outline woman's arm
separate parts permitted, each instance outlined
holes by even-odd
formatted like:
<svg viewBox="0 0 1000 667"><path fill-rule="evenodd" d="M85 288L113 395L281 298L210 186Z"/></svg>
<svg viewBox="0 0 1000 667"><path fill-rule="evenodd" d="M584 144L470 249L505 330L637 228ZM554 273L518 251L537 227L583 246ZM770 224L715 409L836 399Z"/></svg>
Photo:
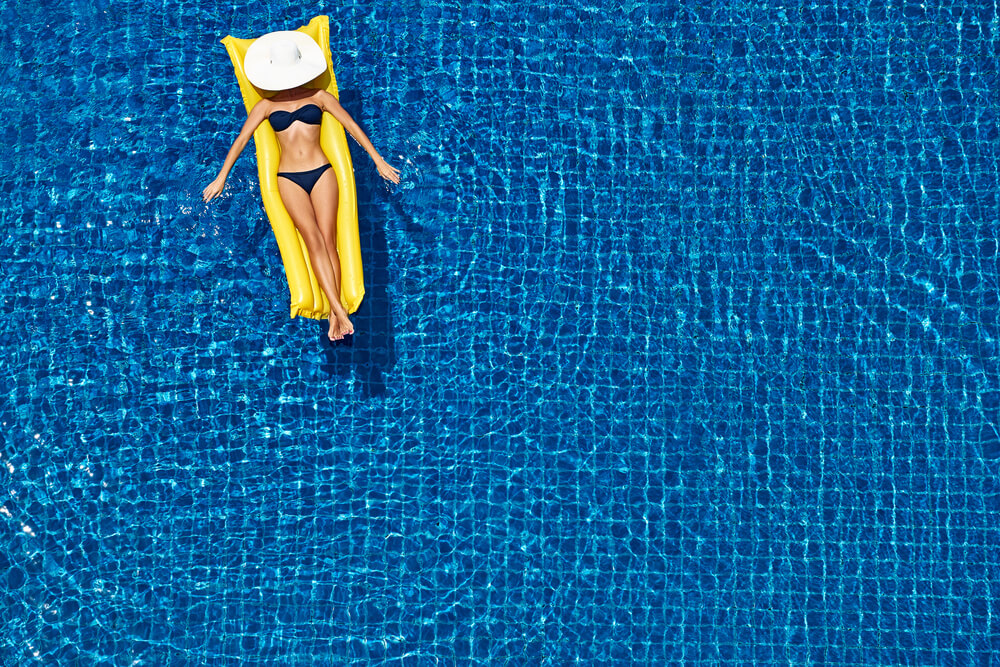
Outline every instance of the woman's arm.
<svg viewBox="0 0 1000 667"><path fill-rule="evenodd" d="M321 108L333 115L366 151L375 162L378 172L385 179L399 184L399 170L389 165L379 154L370 140L361 128L344 108L340 105L339 100L327 91L320 91L319 98Z"/></svg>
<svg viewBox="0 0 1000 667"><path fill-rule="evenodd" d="M203 201L207 202L216 197L223 191L228 174L252 136L255 130L267 116L268 100L262 98L252 108L239 134L234 141L217 176L203 191Z"/></svg>

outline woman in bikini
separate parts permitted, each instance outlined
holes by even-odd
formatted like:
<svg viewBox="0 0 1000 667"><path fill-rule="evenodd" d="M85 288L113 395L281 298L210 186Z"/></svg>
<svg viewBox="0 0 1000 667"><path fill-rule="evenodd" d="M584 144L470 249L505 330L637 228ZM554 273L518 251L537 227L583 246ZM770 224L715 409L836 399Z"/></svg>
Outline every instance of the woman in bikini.
<svg viewBox="0 0 1000 667"><path fill-rule="evenodd" d="M319 143L322 115L325 111L335 117L369 154L383 178L394 183L399 183L399 172L380 156L367 136L334 96L324 90L305 88L306 84L326 71L326 61L318 45L302 33L280 32L261 36L248 50L244 64L247 77L260 90L281 91L269 98L262 98L253 108L228 153L218 175L203 191L203 200L208 203L223 191L228 174L260 123L268 118L276 134L281 152L278 169L278 188L281 199L306 245L312 268L332 307L328 338L338 340L355 331L340 300L340 261L336 246L337 232L338 184L336 175Z"/></svg>

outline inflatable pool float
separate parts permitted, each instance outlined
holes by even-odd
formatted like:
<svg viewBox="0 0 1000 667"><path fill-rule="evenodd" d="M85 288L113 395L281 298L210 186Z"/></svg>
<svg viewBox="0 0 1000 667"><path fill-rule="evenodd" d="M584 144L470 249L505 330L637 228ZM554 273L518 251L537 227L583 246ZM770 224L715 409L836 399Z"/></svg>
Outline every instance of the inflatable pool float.
<svg viewBox="0 0 1000 667"><path fill-rule="evenodd" d="M312 270L306 247L279 195L277 177L280 149L275 133L269 122L265 119L253 133L263 204L278 245L290 291L290 315L319 319L329 316L331 307ZM353 168L344 128L330 113L323 113L320 144L337 175L339 190L337 226L337 246L341 267L341 302L349 313L356 312L364 295L363 276L359 240L356 191ZM308 35L320 45L327 61L328 71L306 86L325 89L339 99L329 44L329 20L327 16L318 16L297 30ZM261 91L253 86L246 77L243 66L246 50L256 40L226 37L222 40L231 59L247 112L262 98Z"/></svg>

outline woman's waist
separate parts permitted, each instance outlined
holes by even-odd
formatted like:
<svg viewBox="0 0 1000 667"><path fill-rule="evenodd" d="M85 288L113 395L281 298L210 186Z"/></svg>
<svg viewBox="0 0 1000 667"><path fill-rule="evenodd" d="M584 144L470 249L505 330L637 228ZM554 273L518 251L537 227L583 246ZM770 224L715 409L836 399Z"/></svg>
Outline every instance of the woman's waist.
<svg viewBox="0 0 1000 667"><path fill-rule="evenodd" d="M300 156L282 156L279 161L278 166L278 172L293 172L308 171L331 163L325 154L320 151L318 153Z"/></svg>
<svg viewBox="0 0 1000 667"><path fill-rule="evenodd" d="M318 144L315 144L311 146L292 149L284 148L281 151L278 166L278 171L303 171L316 168L331 162Z"/></svg>

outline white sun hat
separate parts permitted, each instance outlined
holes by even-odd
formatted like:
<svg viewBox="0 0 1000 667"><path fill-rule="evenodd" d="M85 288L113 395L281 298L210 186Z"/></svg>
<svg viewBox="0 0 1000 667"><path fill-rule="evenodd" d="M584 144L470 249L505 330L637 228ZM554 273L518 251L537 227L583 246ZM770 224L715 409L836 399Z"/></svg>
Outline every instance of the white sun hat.
<svg viewBox="0 0 1000 667"><path fill-rule="evenodd" d="M327 64L321 48L309 35L298 31L276 31L257 38L247 49L244 61L244 70L249 81L259 88L270 91L286 90L307 83L327 71Z"/></svg>

